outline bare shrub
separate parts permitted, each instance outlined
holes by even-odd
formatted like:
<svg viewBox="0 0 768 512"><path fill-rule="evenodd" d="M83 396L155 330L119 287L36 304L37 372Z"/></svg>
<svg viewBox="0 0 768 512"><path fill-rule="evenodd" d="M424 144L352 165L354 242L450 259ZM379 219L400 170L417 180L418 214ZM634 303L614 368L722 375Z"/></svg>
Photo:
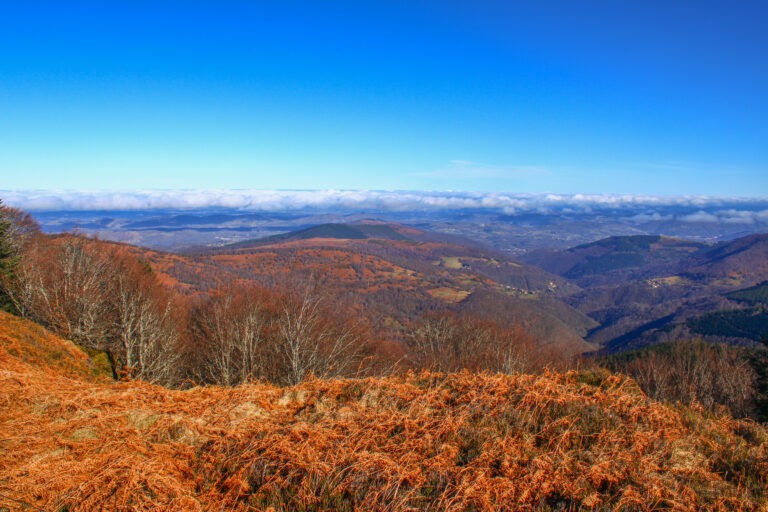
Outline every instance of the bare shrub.
<svg viewBox="0 0 768 512"><path fill-rule="evenodd" d="M735 416L743 416L749 414L751 410L755 388L756 375L742 351L736 348L723 345L708 344L700 341L691 341L668 344L650 349L631 357L617 358L609 361L609 365L615 371L626 373L634 378L646 394L658 400L688 404L697 403L711 410L719 405L727 407Z"/></svg>
<svg viewBox="0 0 768 512"><path fill-rule="evenodd" d="M450 313L428 316L412 328L407 339L409 359L414 367L436 371L449 372L465 369L473 371L487 371L509 373L532 371L541 367L543 362L540 357L535 341L518 325L508 328L475 317L459 316Z"/></svg>

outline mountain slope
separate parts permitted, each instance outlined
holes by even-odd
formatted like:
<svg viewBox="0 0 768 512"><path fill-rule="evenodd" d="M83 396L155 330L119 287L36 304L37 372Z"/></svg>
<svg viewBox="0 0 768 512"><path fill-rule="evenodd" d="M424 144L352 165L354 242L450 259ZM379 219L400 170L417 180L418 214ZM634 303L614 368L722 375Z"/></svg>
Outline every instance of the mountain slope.
<svg viewBox="0 0 768 512"><path fill-rule="evenodd" d="M13 354L14 350L55 352L66 345L28 323L0 315L5 334L0 339L0 427L5 434L0 440L0 506L12 509L74 510L257 510L276 509L393 510L605 509L756 510L766 506L768 475L768 430L755 424L685 409L674 409L649 400L630 379L606 374L480 375L465 373L453 375L423 374L373 379L315 380L289 389L257 384L233 388L206 387L176 392L141 382L108 384L58 375L58 370Z"/></svg>
<svg viewBox="0 0 768 512"><path fill-rule="evenodd" d="M223 255L249 255L270 250L279 251L329 248L338 251L346 251L373 256L423 274L441 274L445 276L474 275L523 292L545 292L557 295L570 293L577 290L565 280L535 267L511 260L495 252L478 246L472 242L459 237L429 232L397 224L368 221L356 224L326 224L295 232L263 239L235 244L211 250L206 254L221 260Z"/></svg>
<svg viewBox="0 0 768 512"><path fill-rule="evenodd" d="M704 335L709 339L751 344L763 336L764 312L745 310L745 303L732 293L761 283L768 279L768 234L757 234L708 247L698 243L662 237L639 236L610 238L557 253L549 253L541 258L544 266L574 280L582 289L564 300L600 324L589 333L588 340L600 344L610 353L661 341L669 341ZM756 327L747 330L735 328L729 332L728 327L748 320Z"/></svg>
<svg viewBox="0 0 768 512"><path fill-rule="evenodd" d="M90 380L97 379L98 370L86 353L70 341L66 341L52 334L42 327L32 322L24 320L0 310L0 362L4 371L13 373L19 365L23 368L33 367L52 376Z"/></svg>
<svg viewBox="0 0 768 512"><path fill-rule="evenodd" d="M616 236L577 246L564 251L541 251L532 253L526 256L525 260L544 269L572 280L582 287L616 284L646 276L668 273L693 254L700 253L709 246L701 243L669 237L645 235L636 236Z"/></svg>
<svg viewBox="0 0 768 512"><path fill-rule="evenodd" d="M305 229L268 237L262 239L246 241L231 245L227 247L249 248L278 243L317 238L334 239L367 239L374 238L390 240L409 240L410 238L392 225L381 223L365 223L351 224L329 223L310 227Z"/></svg>
<svg viewBox="0 0 768 512"><path fill-rule="evenodd" d="M690 278L730 287L742 287L751 286L768 279L768 234L757 234L744 237L728 242L720 244L687 262L681 274Z"/></svg>

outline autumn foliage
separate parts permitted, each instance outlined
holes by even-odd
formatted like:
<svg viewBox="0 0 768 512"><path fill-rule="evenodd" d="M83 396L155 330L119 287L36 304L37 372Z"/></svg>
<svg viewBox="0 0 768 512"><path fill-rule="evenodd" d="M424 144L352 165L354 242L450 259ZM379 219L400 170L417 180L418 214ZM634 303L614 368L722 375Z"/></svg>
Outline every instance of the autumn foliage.
<svg viewBox="0 0 768 512"><path fill-rule="evenodd" d="M686 407L674 408L649 399L631 379L605 372L524 374L414 373L384 378L309 380L291 388L255 383L234 387L197 387L181 392L142 382L104 382L90 376L89 360L79 349L27 321L0 312L0 505L9 509L76 510L544 510L662 510L764 510L768 501L768 430L757 424Z"/></svg>

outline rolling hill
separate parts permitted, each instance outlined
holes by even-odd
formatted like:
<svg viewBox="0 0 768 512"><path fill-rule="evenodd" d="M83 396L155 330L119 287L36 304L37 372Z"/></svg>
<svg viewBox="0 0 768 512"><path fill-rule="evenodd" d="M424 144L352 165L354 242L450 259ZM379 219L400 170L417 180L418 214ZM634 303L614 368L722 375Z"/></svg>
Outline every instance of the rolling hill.
<svg viewBox="0 0 768 512"><path fill-rule="evenodd" d="M669 237L646 235L611 237L571 248L565 251L542 251L531 253L525 257L525 261L536 264L544 269L572 280L584 288L594 286L617 284L634 279L668 273L693 255L702 252L710 246L701 243Z"/></svg>
<svg viewBox="0 0 768 512"><path fill-rule="evenodd" d="M563 351L573 354L595 349L583 339L596 324L586 316L561 301L560 297L579 290L567 280L533 266L518 262L455 236L433 233L397 224L365 221L357 224L324 224L290 233L193 253L175 254L135 249L163 275L166 282L192 293L202 293L225 281L253 282L267 286L299 276L308 276L320 282L328 293L351 298L360 312L373 319L389 339L401 339L404 328L421 316L440 311L462 312L471 307L477 314L505 324L520 323L544 343L555 339Z"/></svg>
<svg viewBox="0 0 768 512"><path fill-rule="evenodd" d="M753 343L764 337L765 313L753 304L749 306L739 298L738 290L749 290L768 279L768 234L756 234L711 246L683 240L651 236L613 237L559 252L532 254L527 260L573 281L582 289L563 300L600 324L591 331L587 339L602 346L604 351L614 352L638 347L652 343L701 336L713 340L737 343ZM749 328L736 328L738 324L749 324Z"/></svg>
<svg viewBox="0 0 768 512"><path fill-rule="evenodd" d="M765 280L768 275L768 234L755 234L717 245L711 249L696 256L687 261L681 275L695 280L729 288L753 286Z"/></svg>
<svg viewBox="0 0 768 512"><path fill-rule="evenodd" d="M404 226L371 221L354 224L332 223L322 224L299 230L255 240L251 240L229 245L228 248L251 248L259 246L272 245L277 243L318 238L323 239L374 239L395 240L410 240L408 234L413 235L415 231L409 229Z"/></svg>

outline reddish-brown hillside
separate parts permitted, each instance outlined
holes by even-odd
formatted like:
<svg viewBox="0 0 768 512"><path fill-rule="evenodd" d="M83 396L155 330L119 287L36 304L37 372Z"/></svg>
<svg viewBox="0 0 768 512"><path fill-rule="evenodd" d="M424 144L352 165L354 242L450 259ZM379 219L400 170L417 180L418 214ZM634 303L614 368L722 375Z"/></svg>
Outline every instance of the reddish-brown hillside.
<svg viewBox="0 0 768 512"><path fill-rule="evenodd" d="M4 312L0 310L0 362L5 373L11 373L18 367L25 370L29 367L35 367L44 370L49 376L59 378L79 378L87 380L97 379L98 370L87 354L73 343L52 334L39 325Z"/></svg>
<svg viewBox="0 0 768 512"><path fill-rule="evenodd" d="M229 281L252 282L269 287L302 275L321 281L324 290L353 304L357 311L378 326L384 338L401 339L404 328L425 314L442 311L460 311L471 308L474 315L489 316L501 323L522 325L542 343L557 339L558 351L571 355L595 349L582 339L596 323L559 300L560 295L577 289L562 278L471 245L461 245L451 238L395 224L367 223L355 225L324 225L290 234L210 250L200 254L180 255L148 251L141 254L162 276L163 281L188 293L204 292Z"/></svg>
<svg viewBox="0 0 768 512"><path fill-rule="evenodd" d="M140 382L100 383L88 377L88 361L71 346L31 324L0 313L0 506L12 510L490 510L610 510L765 510L768 502L768 432L759 425L684 409L674 409L649 400L630 379L609 374L477 375L411 374L390 378L312 381L287 389L257 383L236 388L207 387L177 392Z"/></svg>
<svg viewBox="0 0 768 512"><path fill-rule="evenodd" d="M768 234L755 234L721 244L693 259L683 273L684 276L699 280L715 286L730 287L744 287L751 286L763 281L768 273Z"/></svg>

